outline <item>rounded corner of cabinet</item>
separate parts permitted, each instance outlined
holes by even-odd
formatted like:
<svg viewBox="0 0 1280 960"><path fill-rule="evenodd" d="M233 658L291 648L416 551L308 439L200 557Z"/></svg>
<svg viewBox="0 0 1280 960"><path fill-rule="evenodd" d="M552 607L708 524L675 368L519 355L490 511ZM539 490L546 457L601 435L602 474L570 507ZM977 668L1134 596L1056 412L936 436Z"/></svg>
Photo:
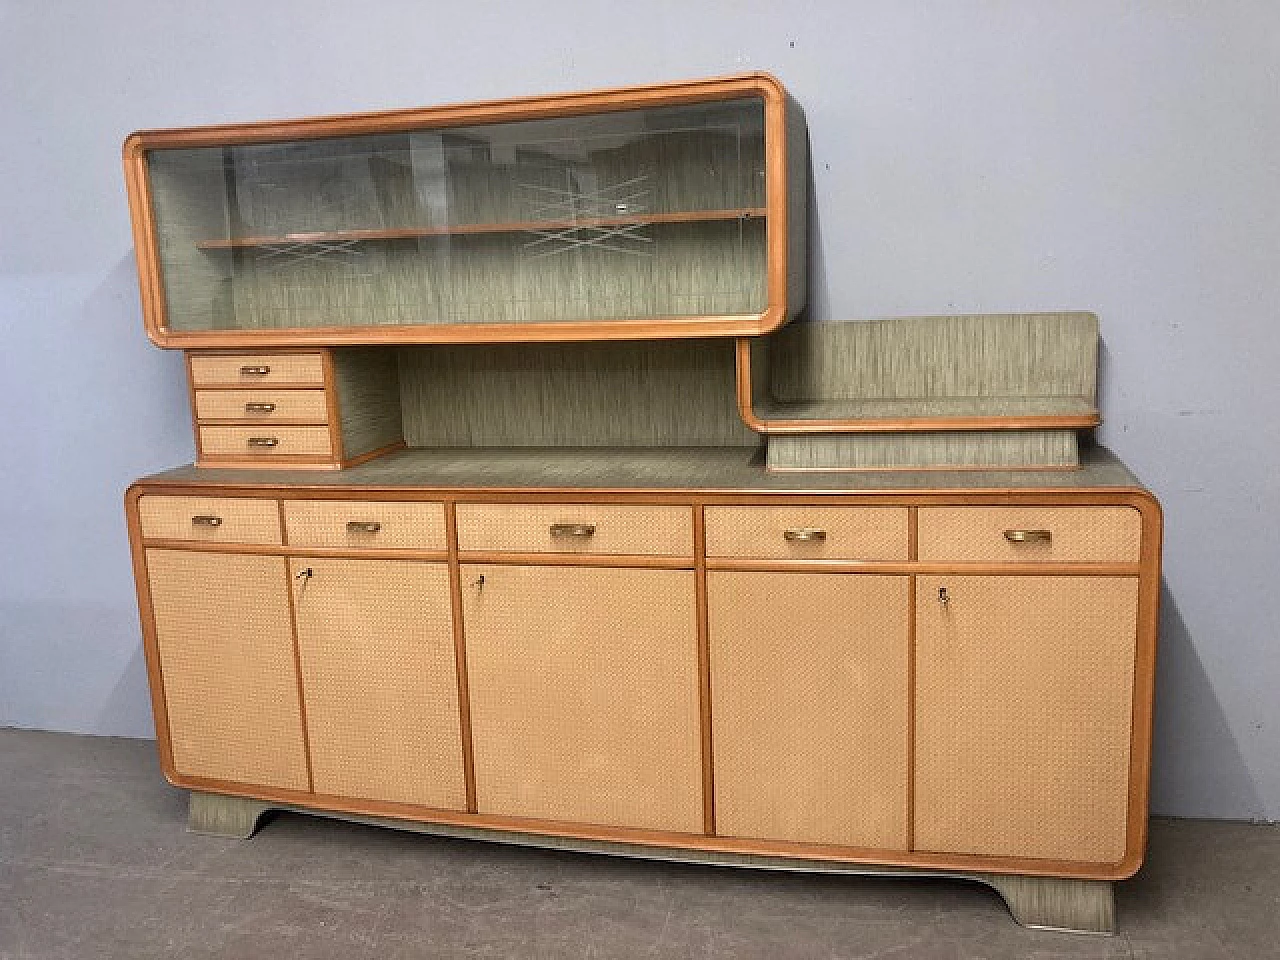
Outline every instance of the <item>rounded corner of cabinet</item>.
<svg viewBox="0 0 1280 960"><path fill-rule="evenodd" d="M767 71L758 71L750 76L757 90L766 100L781 104L785 103L787 96L786 88L775 74Z"/></svg>

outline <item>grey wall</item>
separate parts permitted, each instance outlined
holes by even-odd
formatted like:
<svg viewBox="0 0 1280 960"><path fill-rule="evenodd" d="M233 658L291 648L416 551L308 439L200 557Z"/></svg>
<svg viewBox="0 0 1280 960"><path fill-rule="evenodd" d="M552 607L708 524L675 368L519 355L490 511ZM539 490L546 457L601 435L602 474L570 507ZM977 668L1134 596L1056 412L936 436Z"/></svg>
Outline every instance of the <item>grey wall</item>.
<svg viewBox="0 0 1280 960"><path fill-rule="evenodd" d="M1280 818L1280 644L1276 644L1280 565L1280 377L1280 5L1260 2L873 2L449 3L394 2L44 3L0 0L0 330L0 724L143 736L151 731L120 499L131 478L192 457L180 356L150 348L142 334L119 157L120 140L133 128L237 121L429 104L770 69L808 109L814 167L813 316L873 317L920 313L1095 309L1105 336L1102 435L1157 492L1167 508L1166 585L1159 673L1154 805L1160 813Z"/></svg>

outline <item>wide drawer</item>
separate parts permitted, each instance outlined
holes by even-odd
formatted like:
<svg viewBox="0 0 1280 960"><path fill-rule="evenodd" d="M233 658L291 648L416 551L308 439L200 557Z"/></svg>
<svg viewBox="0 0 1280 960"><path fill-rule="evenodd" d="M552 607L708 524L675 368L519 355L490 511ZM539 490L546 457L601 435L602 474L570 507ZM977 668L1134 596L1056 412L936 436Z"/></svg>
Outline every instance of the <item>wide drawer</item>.
<svg viewBox="0 0 1280 960"><path fill-rule="evenodd" d="M883 561L906 561L909 557L909 526L907 509L902 507L738 506L714 506L705 508L706 550L708 557L768 559L829 559Z"/></svg>
<svg viewBox="0 0 1280 960"><path fill-rule="evenodd" d="M328 416L326 393L323 389L300 389L254 390L227 389L223 390L196 390L195 395L196 417L201 420L233 420L267 423L282 421L318 424L327 422Z"/></svg>
<svg viewBox="0 0 1280 960"><path fill-rule="evenodd" d="M444 507L437 502L339 500L285 500L284 507L287 538L290 546L383 549L412 549L445 551L446 547Z"/></svg>
<svg viewBox="0 0 1280 960"><path fill-rule="evenodd" d="M691 557L693 550L692 509L688 506L596 504L457 504L457 533L460 549L473 551L538 552L668 556Z"/></svg>
<svg viewBox="0 0 1280 960"><path fill-rule="evenodd" d="M1139 560L1141 540L1141 514L1130 506L1076 506L1072 507L923 507L919 509L918 548L920 561L1003 562L1095 562L1134 563Z"/></svg>
<svg viewBox="0 0 1280 960"><path fill-rule="evenodd" d="M286 384L324 386L323 359L321 353L302 353L298 354L253 354L204 356L194 355L190 357L191 380L195 387L264 384L269 385Z"/></svg>
<svg viewBox="0 0 1280 960"><path fill-rule="evenodd" d="M325 426L286 426L264 425L260 426L200 426L199 431L201 456L206 457L267 458L283 456L331 457L332 449L329 428Z"/></svg>
<svg viewBox="0 0 1280 960"><path fill-rule="evenodd" d="M281 539L278 502L273 499L144 495L139 498L137 508L143 538L156 539L280 545Z"/></svg>

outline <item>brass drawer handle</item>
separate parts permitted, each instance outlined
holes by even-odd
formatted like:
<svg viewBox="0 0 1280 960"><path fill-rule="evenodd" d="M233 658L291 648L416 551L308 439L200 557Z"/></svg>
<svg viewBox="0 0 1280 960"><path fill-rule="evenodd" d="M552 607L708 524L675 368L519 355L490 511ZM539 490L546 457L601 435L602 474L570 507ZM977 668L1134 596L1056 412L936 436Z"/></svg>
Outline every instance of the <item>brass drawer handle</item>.
<svg viewBox="0 0 1280 960"><path fill-rule="evenodd" d="M246 413L273 413L276 409L276 404L272 402L246 402L244 408Z"/></svg>
<svg viewBox="0 0 1280 960"><path fill-rule="evenodd" d="M783 531L783 539L790 542L825 542L827 538L827 531L819 528L788 528Z"/></svg>
<svg viewBox="0 0 1280 960"><path fill-rule="evenodd" d="M191 518L192 525L196 526L217 527L223 523L222 517L215 515L196 515Z"/></svg>
<svg viewBox="0 0 1280 960"><path fill-rule="evenodd" d="M1046 529L1007 529L1003 534L1005 539L1011 543L1021 543L1040 542L1047 543L1051 542L1052 536L1051 531Z"/></svg>
<svg viewBox="0 0 1280 960"><path fill-rule="evenodd" d="M382 525L377 521L366 521L352 520L347 522L346 527L347 531L351 533L376 533L380 531Z"/></svg>
<svg viewBox="0 0 1280 960"><path fill-rule="evenodd" d="M277 437L248 437L246 443L251 447L272 448L278 446L280 441Z"/></svg>
<svg viewBox="0 0 1280 960"><path fill-rule="evenodd" d="M265 376L269 374L271 370L270 366L266 365L246 365L240 367L239 371L241 375L250 376Z"/></svg>
<svg viewBox="0 0 1280 960"><path fill-rule="evenodd" d="M588 538L594 535L596 528L595 524L556 523L550 525L550 536L555 537Z"/></svg>

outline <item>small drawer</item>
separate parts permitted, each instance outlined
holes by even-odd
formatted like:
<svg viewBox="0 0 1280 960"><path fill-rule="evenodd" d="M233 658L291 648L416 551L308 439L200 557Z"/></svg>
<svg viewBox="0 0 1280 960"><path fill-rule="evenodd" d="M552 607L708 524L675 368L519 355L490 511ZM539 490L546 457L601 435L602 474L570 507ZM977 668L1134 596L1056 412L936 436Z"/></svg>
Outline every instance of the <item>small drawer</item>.
<svg viewBox="0 0 1280 960"><path fill-rule="evenodd" d="M1071 562L1136 563L1140 559L1141 515L1137 509L1125 506L1040 507L972 507L921 507L918 513L918 551L921 562Z"/></svg>
<svg viewBox="0 0 1280 960"><path fill-rule="evenodd" d="M770 559L829 559L879 561L906 561L909 557L908 509L901 507L730 506L710 506L705 509L706 549L708 557Z"/></svg>
<svg viewBox="0 0 1280 960"><path fill-rule="evenodd" d="M383 549L394 548L444 551L446 547L444 509L442 503L401 501L285 500L284 507L287 538L290 546Z"/></svg>
<svg viewBox="0 0 1280 960"><path fill-rule="evenodd" d="M191 355L190 360L191 379L194 387L240 385L244 386L288 384L312 386L324 386L323 356L319 353L297 354Z"/></svg>
<svg viewBox="0 0 1280 960"><path fill-rule="evenodd" d="M460 549L474 551L571 553L691 557L693 552L692 508L687 506L596 504L460 504L456 506L457 533Z"/></svg>
<svg viewBox="0 0 1280 960"><path fill-rule="evenodd" d="M234 420L258 423L285 422L320 424L326 423L328 418L327 397L325 390L300 389L288 390L197 390L194 395L197 420Z"/></svg>
<svg viewBox="0 0 1280 960"><path fill-rule="evenodd" d="M143 538L156 539L279 545L281 541L278 501L271 499L196 497L156 495L142 495L138 501L138 517Z"/></svg>
<svg viewBox="0 0 1280 960"><path fill-rule="evenodd" d="M264 425L260 427L250 426L201 426L199 430L201 457L269 458L287 456L332 457L330 432L328 426L282 426Z"/></svg>

